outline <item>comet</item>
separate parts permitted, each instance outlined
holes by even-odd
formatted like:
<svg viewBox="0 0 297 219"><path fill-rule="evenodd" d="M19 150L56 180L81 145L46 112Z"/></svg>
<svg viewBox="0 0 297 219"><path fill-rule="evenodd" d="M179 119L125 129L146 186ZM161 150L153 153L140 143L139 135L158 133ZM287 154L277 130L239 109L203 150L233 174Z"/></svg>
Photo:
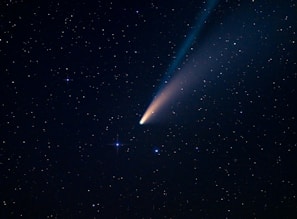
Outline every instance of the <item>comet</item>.
<svg viewBox="0 0 297 219"><path fill-rule="evenodd" d="M200 14L193 29L188 36L180 49L177 54L175 58L169 66L167 70L157 93L157 94L143 115L139 123L141 125L145 124L154 120L154 117L162 111L163 111L166 105L171 101L173 101L183 87L182 88L184 80L180 81L181 77L177 77L172 81L172 77L177 69L180 65L186 54L203 28L204 25L212 10L214 9L218 2L218 0L211 0L207 2L206 8Z"/></svg>
<svg viewBox="0 0 297 219"><path fill-rule="evenodd" d="M153 120L156 113L158 113L163 110L168 102L173 99L179 89L180 89L177 83L179 81L175 80L171 82L163 89L155 98L149 106L144 114L141 119L139 123L141 125L142 125Z"/></svg>

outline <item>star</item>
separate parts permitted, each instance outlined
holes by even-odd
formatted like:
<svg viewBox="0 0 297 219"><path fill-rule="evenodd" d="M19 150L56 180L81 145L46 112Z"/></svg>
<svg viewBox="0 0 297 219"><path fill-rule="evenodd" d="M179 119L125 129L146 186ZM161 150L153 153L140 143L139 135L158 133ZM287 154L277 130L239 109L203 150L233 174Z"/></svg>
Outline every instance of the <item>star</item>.
<svg viewBox="0 0 297 219"><path fill-rule="evenodd" d="M114 139L114 142L110 144L107 144L113 146L115 149L116 147L117 154L118 154L120 147L127 145L120 142L122 141L119 140L119 136L118 133Z"/></svg>
<svg viewBox="0 0 297 219"><path fill-rule="evenodd" d="M114 139L116 139L113 145L113 146L117 147L124 146L124 144L122 144L119 140L119 135L117 134L116 138Z"/></svg>
<svg viewBox="0 0 297 219"><path fill-rule="evenodd" d="M72 79L68 76L63 80L67 83L68 85L68 83L73 81L73 79Z"/></svg>
<svg viewBox="0 0 297 219"><path fill-rule="evenodd" d="M153 152L158 155L160 155L160 151L159 147L155 146L153 149Z"/></svg>

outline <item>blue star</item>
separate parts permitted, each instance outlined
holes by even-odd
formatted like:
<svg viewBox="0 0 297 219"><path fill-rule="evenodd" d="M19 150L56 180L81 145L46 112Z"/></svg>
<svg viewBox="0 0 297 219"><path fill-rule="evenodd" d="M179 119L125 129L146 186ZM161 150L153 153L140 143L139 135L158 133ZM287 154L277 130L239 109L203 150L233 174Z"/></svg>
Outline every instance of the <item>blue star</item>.
<svg viewBox="0 0 297 219"><path fill-rule="evenodd" d="M67 76L64 80L67 84L73 81L73 79L72 79Z"/></svg>
<svg viewBox="0 0 297 219"><path fill-rule="evenodd" d="M155 146L153 148L153 152L158 155L160 155L160 151L159 147Z"/></svg>

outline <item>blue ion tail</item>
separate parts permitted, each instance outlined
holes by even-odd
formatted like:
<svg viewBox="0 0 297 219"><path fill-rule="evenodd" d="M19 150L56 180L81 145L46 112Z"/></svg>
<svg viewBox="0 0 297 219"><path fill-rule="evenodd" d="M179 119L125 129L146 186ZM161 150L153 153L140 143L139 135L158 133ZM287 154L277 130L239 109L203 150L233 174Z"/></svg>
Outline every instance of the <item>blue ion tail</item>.
<svg viewBox="0 0 297 219"><path fill-rule="evenodd" d="M180 65L184 58L186 54L194 42L195 40L199 35L207 19L210 15L212 11L216 6L219 1L220 0L211 0L207 2L207 6L206 7L203 11L198 14L196 22L193 29L192 30L180 48L177 54L177 55L169 66L167 70L159 88L159 93L172 77L175 71Z"/></svg>
<svg viewBox="0 0 297 219"><path fill-rule="evenodd" d="M164 103L166 103L166 99L171 95L166 94L164 96L163 92L165 89L165 93L167 89L169 80L171 79L177 67L179 67L181 63L189 49L192 45L195 40L200 33L203 28L203 26L210 15L212 11L216 6L219 1L220 0L209 0L207 3L206 8L201 12L200 12L193 29L188 36L185 41L182 45L175 58L169 66L162 81L160 86L159 87L157 94L151 103L142 117L139 123L141 125L145 124L149 120L152 115L157 113L159 108L163 107ZM170 90L172 91L172 89L168 89Z"/></svg>

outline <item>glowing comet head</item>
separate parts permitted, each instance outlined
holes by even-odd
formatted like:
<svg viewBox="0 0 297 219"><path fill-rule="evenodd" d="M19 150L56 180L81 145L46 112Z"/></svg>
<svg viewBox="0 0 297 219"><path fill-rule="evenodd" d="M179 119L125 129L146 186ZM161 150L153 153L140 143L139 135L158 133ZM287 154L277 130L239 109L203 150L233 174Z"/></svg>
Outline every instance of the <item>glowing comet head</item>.
<svg viewBox="0 0 297 219"><path fill-rule="evenodd" d="M154 100L152 103L148 108L142 117L139 123L141 125L145 124L146 123L147 123L150 118L154 113L154 111L153 110L157 108L156 103L155 105Z"/></svg>
<svg viewBox="0 0 297 219"><path fill-rule="evenodd" d="M145 122L145 118L142 117L139 123L141 125L143 125Z"/></svg>
<svg viewBox="0 0 297 219"><path fill-rule="evenodd" d="M139 123L141 125L152 122L157 119L160 119L160 112L164 112L164 111L168 105L168 103L174 101L175 98L178 97L178 92L181 88L180 79L179 77L176 77L154 98L152 102L147 109L141 119Z"/></svg>
<svg viewBox="0 0 297 219"><path fill-rule="evenodd" d="M144 115L142 117L139 123L141 125L145 124L150 117L154 112L153 111L149 111L150 108L153 108L151 107L149 107L146 111Z"/></svg>

